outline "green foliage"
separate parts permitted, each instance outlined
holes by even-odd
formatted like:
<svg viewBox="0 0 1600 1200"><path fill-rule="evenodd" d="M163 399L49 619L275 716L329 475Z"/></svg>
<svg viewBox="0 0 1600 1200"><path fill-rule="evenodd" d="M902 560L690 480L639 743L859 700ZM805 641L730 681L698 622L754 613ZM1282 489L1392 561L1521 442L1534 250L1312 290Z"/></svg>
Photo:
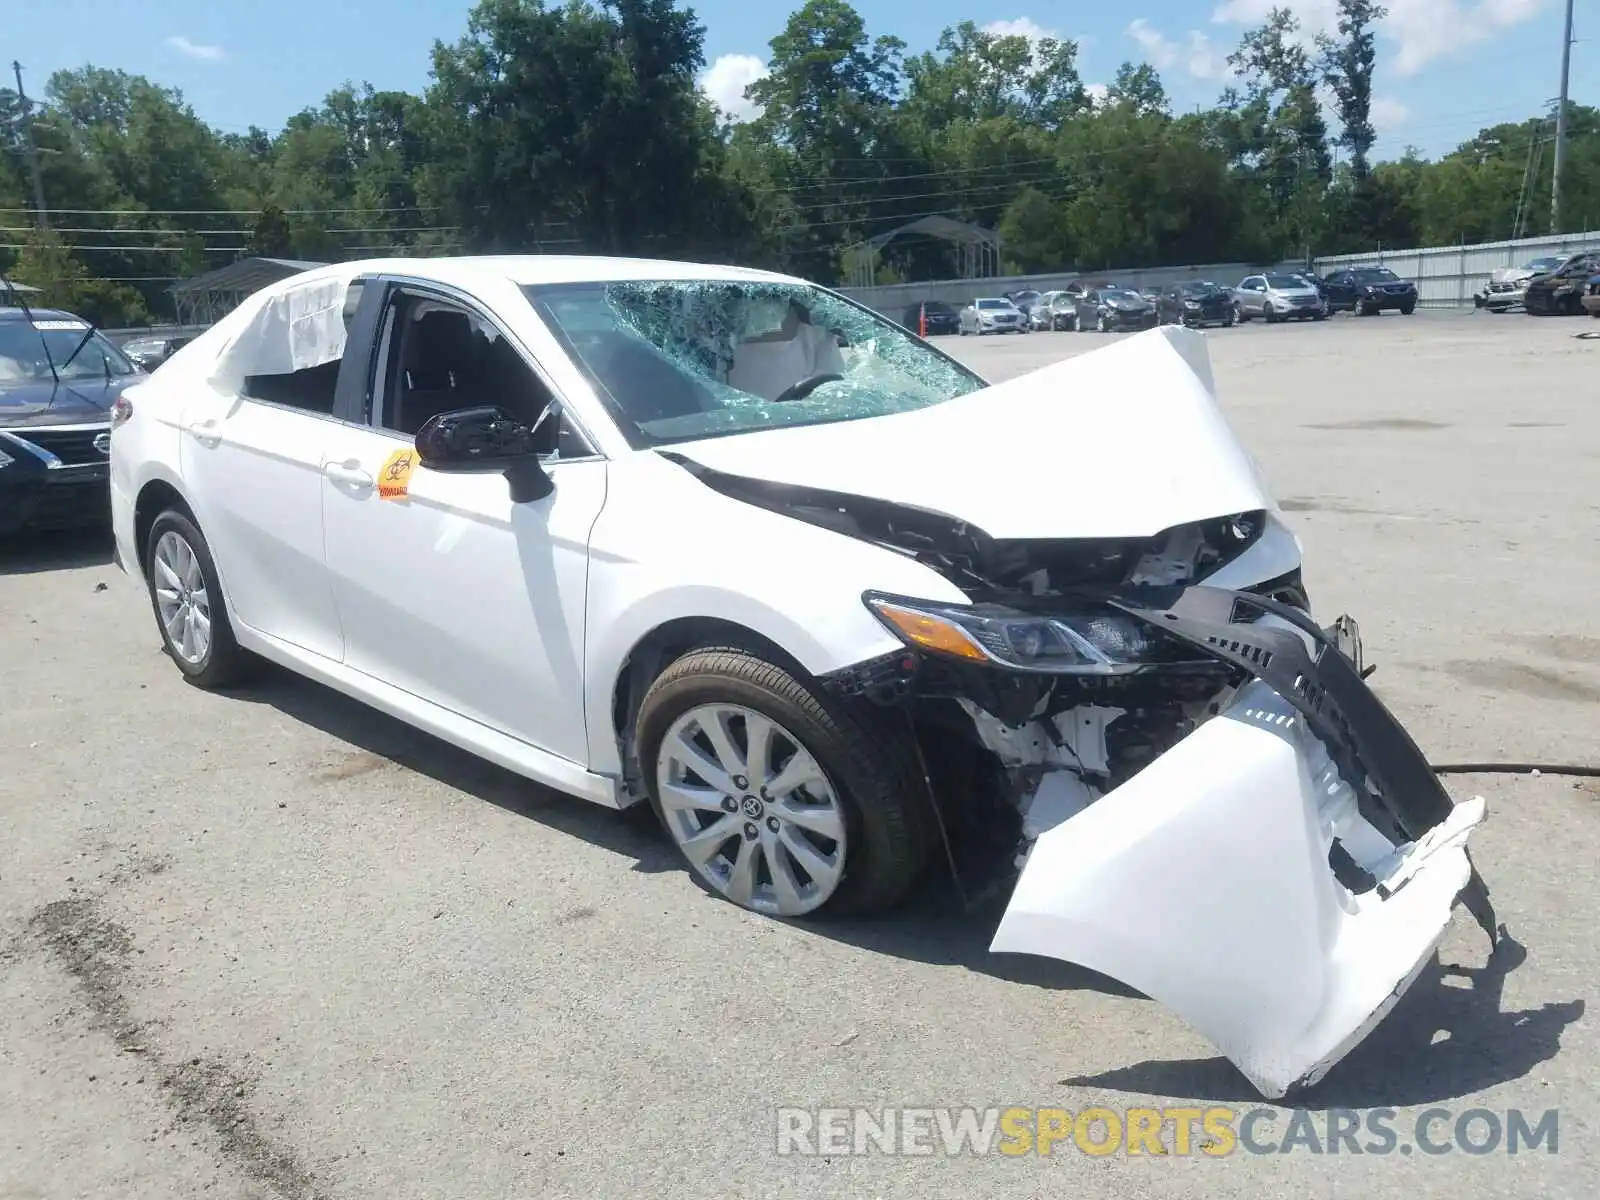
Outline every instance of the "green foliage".
<svg viewBox="0 0 1600 1200"><path fill-rule="evenodd" d="M944 31L931 51L908 57L900 39L874 34L848 0L805 0L770 44L769 72L748 91L760 114L746 124L726 121L698 90L706 30L681 0L479 0L457 41L433 45L431 82L420 96L348 82L274 131L222 134L208 127L176 90L120 70L89 66L51 76L32 106L32 134L50 207L56 234L36 233L23 106L15 92L0 89L0 259L66 306L116 325L170 312L169 283L250 254L318 260L491 251L620 253L744 262L838 283L861 257L850 248L929 214L998 229L1006 268L1025 271L1250 260L1548 232L1551 122L1543 118L1489 128L1437 161L1371 162L1374 28L1385 12L1374 0L1337 0L1338 28L1309 51L1291 9L1275 8L1230 56L1239 81L1208 110L1174 116L1161 78L1149 64L1127 62L1097 102L1083 85L1074 41L992 35L970 20ZM1572 231L1600 223L1600 110L1572 105L1562 213ZM942 278L960 270L957 247L923 234L892 238L869 256L879 280Z"/></svg>

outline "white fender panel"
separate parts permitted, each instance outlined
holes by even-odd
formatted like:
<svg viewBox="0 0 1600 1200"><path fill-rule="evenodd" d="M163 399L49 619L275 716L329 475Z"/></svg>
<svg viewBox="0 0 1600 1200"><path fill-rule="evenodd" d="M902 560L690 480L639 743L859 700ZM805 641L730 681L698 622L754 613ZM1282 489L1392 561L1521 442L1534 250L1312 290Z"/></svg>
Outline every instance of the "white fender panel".
<svg viewBox="0 0 1600 1200"><path fill-rule="evenodd" d="M1216 1045L1268 1099L1317 1080L1377 1024L1414 980L1444 934L1455 898L1471 877L1464 837L1484 817L1481 799L1457 807L1457 817L1410 854L1424 859L1401 889L1385 901L1376 891L1355 897L1333 877L1302 721L1275 693L1259 682L1242 690L1237 700L1119 788L1037 839L991 945L993 951L1031 953L1077 963L1117 979L1162 1003Z"/></svg>

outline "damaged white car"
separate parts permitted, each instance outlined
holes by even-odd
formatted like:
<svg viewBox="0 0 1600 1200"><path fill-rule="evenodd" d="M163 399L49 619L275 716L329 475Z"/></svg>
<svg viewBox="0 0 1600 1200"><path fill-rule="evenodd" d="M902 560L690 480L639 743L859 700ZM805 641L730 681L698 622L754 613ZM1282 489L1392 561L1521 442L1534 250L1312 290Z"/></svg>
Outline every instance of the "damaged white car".
<svg viewBox="0 0 1600 1200"><path fill-rule="evenodd" d="M777 917L887 907L936 863L970 897L999 882L1012 890L992 948L1067 959L1115 977L1169 1006L1220 1047L1268 1097L1316 1079L1378 1022L1431 956L1459 895L1487 903L1464 847L1484 802L1454 805L1409 737L1366 686L1354 623L1315 624L1300 578L1300 547L1216 405L1203 334L1164 327L997 386L862 306L796 279L753 271L662 262L543 257L361 262L313 270L257 294L127 393L113 412L111 473L118 562L145 588L170 657L195 684L225 686L264 657L540 782L618 808L648 799L698 879L733 902Z"/></svg>

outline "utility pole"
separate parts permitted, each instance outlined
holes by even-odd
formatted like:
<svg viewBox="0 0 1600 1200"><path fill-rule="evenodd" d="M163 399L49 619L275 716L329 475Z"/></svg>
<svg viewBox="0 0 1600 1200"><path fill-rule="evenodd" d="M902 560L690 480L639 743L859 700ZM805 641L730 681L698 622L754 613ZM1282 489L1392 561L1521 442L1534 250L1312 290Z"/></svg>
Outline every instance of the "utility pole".
<svg viewBox="0 0 1600 1200"><path fill-rule="evenodd" d="M22 111L26 154L28 159L33 186L37 226L42 232L49 229L37 147L35 140L31 105L25 94L22 79L22 68L20 62L14 60L12 64L14 72L19 103Z"/></svg>
<svg viewBox="0 0 1600 1200"><path fill-rule="evenodd" d="M1566 1L1559 95L1557 109L1552 187L1551 218L1551 233L1555 235L1561 233L1561 198L1562 168L1564 163L1570 69L1570 53L1573 42L1573 0Z"/></svg>

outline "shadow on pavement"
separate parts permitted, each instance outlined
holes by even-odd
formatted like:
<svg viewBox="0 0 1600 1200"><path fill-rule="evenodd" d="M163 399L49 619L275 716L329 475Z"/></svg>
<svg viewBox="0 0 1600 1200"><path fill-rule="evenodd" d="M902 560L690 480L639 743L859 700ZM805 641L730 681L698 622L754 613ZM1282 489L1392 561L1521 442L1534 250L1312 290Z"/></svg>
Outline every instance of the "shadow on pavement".
<svg viewBox="0 0 1600 1200"><path fill-rule="evenodd" d="M1561 1032L1582 1017L1587 1006L1582 998L1523 1011L1501 1011L1505 980L1527 960L1527 949L1505 932L1500 945L1483 967L1469 968L1444 964L1435 959L1384 1022L1317 1085L1283 1103L1312 1108L1402 1107L1456 1100L1523 1077L1559 1053ZM1219 1103L1266 1103L1226 1058L1198 1060L1153 1060L1092 1075L1061 1080L1065 1085ZM1451 979L1464 980L1469 986L1453 986Z"/></svg>
<svg viewBox="0 0 1600 1200"><path fill-rule="evenodd" d="M519 816L539 822L617 854L635 858L637 871L648 873L681 869L676 852L663 836L648 805L638 805L620 812L541 786L318 683L273 666L266 666L259 681L228 691L232 698L266 705L360 749L450 786Z"/></svg>
<svg viewBox="0 0 1600 1200"><path fill-rule="evenodd" d="M108 527L30 535L0 542L0 575L20 575L110 565L113 561L113 540Z"/></svg>

